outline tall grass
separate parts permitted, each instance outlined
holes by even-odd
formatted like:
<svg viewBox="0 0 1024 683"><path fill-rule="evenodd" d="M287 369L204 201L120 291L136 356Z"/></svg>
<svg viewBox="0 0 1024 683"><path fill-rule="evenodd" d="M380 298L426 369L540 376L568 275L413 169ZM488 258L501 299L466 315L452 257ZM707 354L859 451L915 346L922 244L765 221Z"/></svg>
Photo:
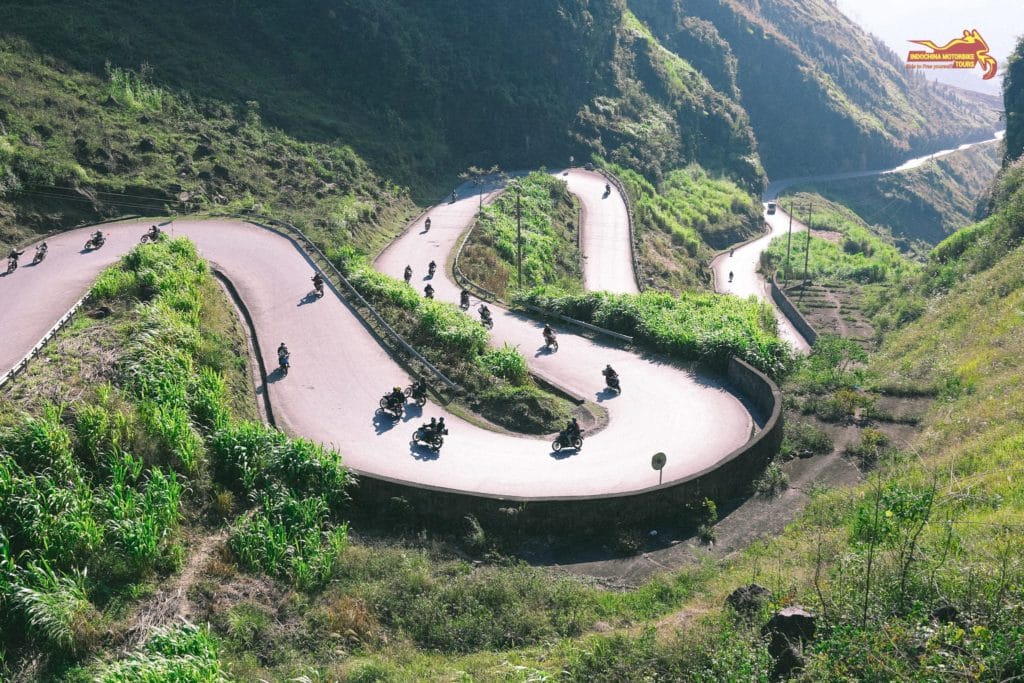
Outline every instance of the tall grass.
<svg viewBox="0 0 1024 683"><path fill-rule="evenodd" d="M766 303L713 294L685 292L678 296L650 291L635 295L604 293L567 294L556 290L540 288L515 299L520 301L632 336L643 345L684 360L702 361L723 369L729 357L734 355L776 378L785 374L792 365L793 357L787 345L775 336L774 318L765 314Z"/></svg>
<svg viewBox="0 0 1024 683"><path fill-rule="evenodd" d="M228 683L231 679L219 659L219 647L208 628L186 624L155 632L141 649L124 658L98 667L93 680L97 683Z"/></svg>
<svg viewBox="0 0 1024 683"><path fill-rule="evenodd" d="M144 65L141 74L117 67L112 67L108 64L107 68L108 84L108 94L117 103L133 111L157 111L161 109L166 95L163 89L152 84L149 80L149 67Z"/></svg>

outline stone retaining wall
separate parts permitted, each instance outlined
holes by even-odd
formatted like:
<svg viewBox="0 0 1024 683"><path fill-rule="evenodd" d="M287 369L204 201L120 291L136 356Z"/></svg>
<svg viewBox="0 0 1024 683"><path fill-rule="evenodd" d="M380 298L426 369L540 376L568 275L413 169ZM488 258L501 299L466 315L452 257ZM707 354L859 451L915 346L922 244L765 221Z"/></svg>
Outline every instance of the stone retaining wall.
<svg viewBox="0 0 1024 683"><path fill-rule="evenodd" d="M773 275L770 284L772 299L801 335L807 340L808 344L813 345L819 335L799 311L782 288L778 286L775 276Z"/></svg>
<svg viewBox="0 0 1024 683"><path fill-rule="evenodd" d="M781 392L769 378L743 361L732 358L727 371L727 378L759 412L764 425L745 444L727 455L714 465L687 478L626 495L544 499L494 498L471 493L420 487L407 483L366 476L358 477L358 485L350 490L354 502L363 510L386 522L393 519L396 523L426 521L460 524L467 515L473 515L487 528L520 528L535 533L540 531L590 534L608 530L617 524L632 526L678 523L699 507L705 497L721 500L733 497L759 475L779 450L783 427ZM652 481L657 474L651 469Z"/></svg>

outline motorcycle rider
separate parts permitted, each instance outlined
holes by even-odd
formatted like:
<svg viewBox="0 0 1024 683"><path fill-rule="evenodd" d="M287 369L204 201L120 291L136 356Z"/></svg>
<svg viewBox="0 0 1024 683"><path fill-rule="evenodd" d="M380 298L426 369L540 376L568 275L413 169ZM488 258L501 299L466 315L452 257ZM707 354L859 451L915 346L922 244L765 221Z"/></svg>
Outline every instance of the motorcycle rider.
<svg viewBox="0 0 1024 683"><path fill-rule="evenodd" d="M428 277L433 277L434 274L436 270L436 262L432 260L428 265Z"/></svg>
<svg viewBox="0 0 1024 683"><path fill-rule="evenodd" d="M730 271L728 275L728 281L731 283L733 281L734 275L733 271Z"/></svg>
<svg viewBox="0 0 1024 683"><path fill-rule="evenodd" d="M611 191L610 184L606 183L605 188L605 194L609 196Z"/></svg>
<svg viewBox="0 0 1024 683"><path fill-rule="evenodd" d="M431 218L428 216L425 221L424 226L425 224L425 231L429 231L431 226Z"/></svg>
<svg viewBox="0 0 1024 683"><path fill-rule="evenodd" d="M424 290L425 297L429 299L434 299L434 289L430 283L428 283Z"/></svg>
<svg viewBox="0 0 1024 683"><path fill-rule="evenodd" d="M618 375L616 371L608 363L602 373L610 386L618 380Z"/></svg>
<svg viewBox="0 0 1024 683"><path fill-rule="evenodd" d="M479 310L479 313L481 321L491 321L491 314L489 309L485 304L481 303Z"/></svg>
<svg viewBox="0 0 1024 683"><path fill-rule="evenodd" d="M425 396L427 392L427 383L421 378L417 378L412 384L410 396L415 400Z"/></svg>
<svg viewBox="0 0 1024 683"><path fill-rule="evenodd" d="M437 417L431 417L430 422L422 425L420 429L424 441L431 441L438 427Z"/></svg>
<svg viewBox="0 0 1024 683"><path fill-rule="evenodd" d="M90 239L91 243L95 246L99 246L101 242L103 242L105 238L103 232L98 230L92 234Z"/></svg>
<svg viewBox="0 0 1024 683"><path fill-rule="evenodd" d="M453 189L452 193L451 194L451 203L455 203L456 201L457 195L457 191Z"/></svg>
<svg viewBox="0 0 1024 683"><path fill-rule="evenodd" d="M319 272L315 272L313 277L311 278L314 286L314 288L318 295L322 296L324 289L324 280L322 276Z"/></svg>
<svg viewBox="0 0 1024 683"><path fill-rule="evenodd" d="M448 433L444 420L443 416L439 418L435 427L435 435L447 435Z"/></svg>
<svg viewBox="0 0 1024 683"><path fill-rule="evenodd" d="M407 265L404 272L404 278L407 285L410 281L413 273L411 266Z"/></svg>
<svg viewBox="0 0 1024 683"><path fill-rule="evenodd" d="M470 294L468 290L462 289L460 296L460 306L465 309L468 309L470 305Z"/></svg>
<svg viewBox="0 0 1024 683"><path fill-rule="evenodd" d="M556 337L556 333L554 329L550 325L546 323L543 329L543 336L546 346L552 346L555 342Z"/></svg>
<svg viewBox="0 0 1024 683"><path fill-rule="evenodd" d="M160 236L162 232L159 226L154 224L152 225L147 234L151 240L156 241Z"/></svg>
<svg viewBox="0 0 1024 683"><path fill-rule="evenodd" d="M573 417L567 424L564 433L567 437L567 441L571 444L573 439L577 438L581 438L582 431L576 417Z"/></svg>
<svg viewBox="0 0 1024 683"><path fill-rule="evenodd" d="M48 251L48 245L44 240L39 246L38 244L34 258L35 261L43 260L42 259Z"/></svg>
<svg viewBox="0 0 1024 683"><path fill-rule="evenodd" d="M24 254L24 250L18 251L14 248L12 248L8 256L9 261L16 267L18 263L19 257Z"/></svg>
<svg viewBox="0 0 1024 683"><path fill-rule="evenodd" d="M284 342L282 342L277 349L277 353L279 362L279 366L286 366L290 365L290 352Z"/></svg>
<svg viewBox="0 0 1024 683"><path fill-rule="evenodd" d="M388 405L396 409L397 409L404 405L405 401L405 397L401 387L395 386L391 392L386 395Z"/></svg>

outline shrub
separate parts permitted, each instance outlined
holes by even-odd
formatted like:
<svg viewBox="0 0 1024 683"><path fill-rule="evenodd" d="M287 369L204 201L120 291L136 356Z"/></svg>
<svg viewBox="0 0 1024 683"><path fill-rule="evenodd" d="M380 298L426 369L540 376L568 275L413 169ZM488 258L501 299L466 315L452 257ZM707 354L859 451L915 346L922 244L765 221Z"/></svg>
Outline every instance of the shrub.
<svg viewBox="0 0 1024 683"><path fill-rule="evenodd" d="M98 683L174 683L178 682L227 683L230 679L220 664L218 647L207 628L186 624L159 632L150 637L142 650L100 668L94 679Z"/></svg>
<svg viewBox="0 0 1024 683"><path fill-rule="evenodd" d="M784 435L782 445L780 449L780 456L784 459L791 459L795 457L807 457L813 455L827 454L833 450L834 445L830 437L822 430L809 423L787 420L784 425Z"/></svg>
<svg viewBox="0 0 1024 683"><path fill-rule="evenodd" d="M527 363L522 354L514 347L507 343L502 348L489 351L480 356L479 361L488 371L495 376L508 381L515 385L520 386L526 383L529 377Z"/></svg>
<svg viewBox="0 0 1024 683"><path fill-rule="evenodd" d="M86 596L84 584L85 574L76 572L70 575L58 575L45 561L31 563L20 573L11 589L12 603L27 620L33 632L54 646L72 652L81 652L95 646L98 639L98 629L99 615Z"/></svg>
<svg viewBox="0 0 1024 683"><path fill-rule="evenodd" d="M759 494L768 497L773 497L789 487L789 476L783 472L781 468L776 462L772 462L768 466L760 478L755 482L754 487L755 491Z"/></svg>

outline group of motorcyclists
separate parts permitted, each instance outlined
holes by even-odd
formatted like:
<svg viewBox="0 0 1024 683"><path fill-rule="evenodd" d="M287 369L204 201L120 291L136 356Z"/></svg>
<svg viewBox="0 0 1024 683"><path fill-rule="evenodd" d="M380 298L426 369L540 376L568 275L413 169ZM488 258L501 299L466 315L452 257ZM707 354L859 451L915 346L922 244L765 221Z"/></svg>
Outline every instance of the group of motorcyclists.
<svg viewBox="0 0 1024 683"><path fill-rule="evenodd" d="M101 248L105 244L106 236L100 229L90 234L89 238L85 244L85 250L89 251ZM13 247L8 254L8 261L7 274L13 273L17 269L20 258L26 252ZM152 225L150 229L142 235L140 242L157 241L163 237L164 233L158 225ZM48 243L44 241L36 245L36 250L30 265L39 264L44 260L48 252Z"/></svg>
<svg viewBox="0 0 1024 683"><path fill-rule="evenodd" d="M20 257L25 253L25 250L19 250L12 248L8 256L8 261L7 274L13 273L18 267ZM38 264L44 259L48 250L48 244L44 241L36 247L36 252L32 261L32 265Z"/></svg>

